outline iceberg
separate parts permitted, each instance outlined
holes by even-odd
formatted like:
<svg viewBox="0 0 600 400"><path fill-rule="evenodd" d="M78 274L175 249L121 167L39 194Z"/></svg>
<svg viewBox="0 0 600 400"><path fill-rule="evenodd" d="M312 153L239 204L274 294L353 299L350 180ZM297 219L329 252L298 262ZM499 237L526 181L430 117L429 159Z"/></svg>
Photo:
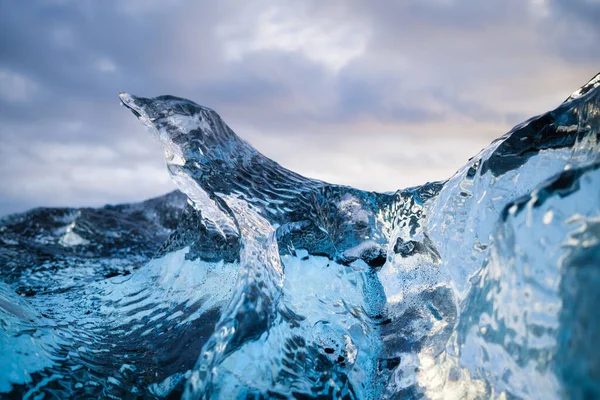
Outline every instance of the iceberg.
<svg viewBox="0 0 600 400"><path fill-rule="evenodd" d="M169 173L180 190L142 203L90 209L38 209L0 219L0 395L31 398L184 398L368 399L591 398L600 397L600 351L595 341L600 337L600 221L600 74L552 111L525 121L481 151L448 180L386 193L370 192L304 177L269 159L235 134L215 111L182 98L162 96L151 99L120 93L121 101L162 145Z"/></svg>

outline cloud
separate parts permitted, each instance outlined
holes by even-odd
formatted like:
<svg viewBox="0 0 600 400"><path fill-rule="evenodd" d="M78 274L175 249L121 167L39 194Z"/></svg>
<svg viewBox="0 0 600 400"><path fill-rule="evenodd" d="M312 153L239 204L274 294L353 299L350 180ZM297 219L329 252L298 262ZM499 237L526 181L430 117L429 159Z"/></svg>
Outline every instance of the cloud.
<svg viewBox="0 0 600 400"><path fill-rule="evenodd" d="M39 206L82 206L93 205L98 206L112 202L120 202L124 199L142 199L171 190L172 186L162 160L158 157L153 163L144 159L151 153L160 154L160 150L149 141L147 146L131 141L125 141L103 145L80 143L66 143L41 139L29 142L7 141L0 149L0 156L4 162L0 165L0 174L5 182L11 183L4 186L2 203L23 209Z"/></svg>
<svg viewBox="0 0 600 400"><path fill-rule="evenodd" d="M32 80L21 74L4 69L0 69L0 97L10 102L22 102L27 100L34 96L38 86Z"/></svg>
<svg viewBox="0 0 600 400"><path fill-rule="evenodd" d="M221 40L226 61L240 61L246 54L271 50L289 53L297 53L311 61L323 65L333 72L337 72L351 61L365 54L367 30L359 21L348 20L325 14L311 14L304 3L293 2L285 4L266 4L264 9L257 12L255 7L246 8L231 21L216 28L217 37Z"/></svg>
<svg viewBox="0 0 600 400"><path fill-rule="evenodd" d="M107 73L111 73L117 71L117 66L111 59L107 58L101 58L97 60L96 65L97 70L101 72Z"/></svg>
<svg viewBox="0 0 600 400"><path fill-rule="evenodd" d="M314 177L375 190L389 190L448 177L473 154L522 120L556 106L600 69L598 3L593 0L421 0L364 2L352 0L274 2L262 0L244 6L240 2L107 0L103 2L66 0L17 2L0 1L0 139L3 144L0 183L5 189L0 197L0 215L40 205L100 205L105 203L140 200L173 188L163 167L162 154L136 120L118 104L117 94L122 90L146 96L169 94L186 97L217 110L239 135L285 166Z"/></svg>

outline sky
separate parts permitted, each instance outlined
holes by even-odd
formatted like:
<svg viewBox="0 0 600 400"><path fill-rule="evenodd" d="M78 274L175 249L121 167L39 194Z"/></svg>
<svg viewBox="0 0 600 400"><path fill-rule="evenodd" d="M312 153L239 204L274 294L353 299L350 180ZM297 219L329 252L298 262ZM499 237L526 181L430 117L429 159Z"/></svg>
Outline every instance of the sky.
<svg viewBox="0 0 600 400"><path fill-rule="evenodd" d="M236 133L279 164L308 176L369 190L388 191L447 178L484 147L522 121L553 108L600 71L600 0L347 0L265 1L91 0L0 1L0 216L40 206L93 206L143 200L175 189L166 171L161 148L129 111L119 105L118 93L122 91L146 97L169 94L190 99L217 111Z"/></svg>

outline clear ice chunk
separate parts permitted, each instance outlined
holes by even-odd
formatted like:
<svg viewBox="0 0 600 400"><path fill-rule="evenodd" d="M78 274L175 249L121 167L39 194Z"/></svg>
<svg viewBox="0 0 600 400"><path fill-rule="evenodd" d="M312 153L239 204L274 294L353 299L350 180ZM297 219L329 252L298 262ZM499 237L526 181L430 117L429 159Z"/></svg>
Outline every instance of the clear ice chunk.
<svg viewBox="0 0 600 400"><path fill-rule="evenodd" d="M168 95L149 99L122 93L120 99L163 145L168 170L180 191L142 203L91 209L39 209L0 220L0 355L0 394L14 397L207 398L434 398L600 398L600 352L595 342L600 336L600 177L600 74L552 111L523 122L475 156L450 179L390 193L369 192L303 177L268 159L234 133L214 110Z"/></svg>

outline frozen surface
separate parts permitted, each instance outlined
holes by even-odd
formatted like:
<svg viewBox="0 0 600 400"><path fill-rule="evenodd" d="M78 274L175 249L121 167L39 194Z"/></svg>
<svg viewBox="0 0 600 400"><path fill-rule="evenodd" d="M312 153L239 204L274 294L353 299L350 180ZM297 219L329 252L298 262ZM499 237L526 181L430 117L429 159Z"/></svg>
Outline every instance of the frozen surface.
<svg viewBox="0 0 600 400"><path fill-rule="evenodd" d="M483 150L448 180L390 193L368 192L302 177L267 158L234 134L213 110L170 95L148 99L121 93L121 100L163 145L168 170L181 191L141 203L92 209L39 209L0 220L0 396L43 398L339 398L356 399L600 398L600 291L600 130L600 79L594 78L554 110L524 122Z"/></svg>

